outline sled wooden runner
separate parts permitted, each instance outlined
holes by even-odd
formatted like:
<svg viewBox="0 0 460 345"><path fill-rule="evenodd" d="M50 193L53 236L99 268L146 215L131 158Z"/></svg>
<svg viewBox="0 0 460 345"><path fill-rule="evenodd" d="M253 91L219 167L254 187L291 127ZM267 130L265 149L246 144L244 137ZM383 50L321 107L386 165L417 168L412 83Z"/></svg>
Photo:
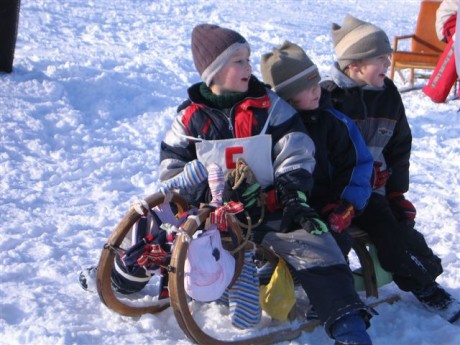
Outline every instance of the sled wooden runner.
<svg viewBox="0 0 460 345"><path fill-rule="evenodd" d="M118 248L134 224L142 217L132 206L128 212L113 231L103 249L100 257L97 272L96 283L99 296L101 300L109 309L126 316L139 316L146 313L157 313L169 307L169 299L159 300L152 305L144 306L135 306L129 305L118 299L111 285L111 273L114 266L115 253L111 248ZM159 192L147 197L145 200L149 207L152 208L165 202L165 196ZM172 193L172 197L171 202L176 204L179 212L183 212L189 209L186 200L177 193Z"/></svg>
<svg viewBox="0 0 460 345"><path fill-rule="evenodd" d="M189 306L189 299L187 296L184 285L184 267L190 240L199 227L206 219L209 215L210 211L207 209L201 209L196 217L187 220L183 227L184 233L177 236L170 264L169 283L170 301L177 321L180 327L191 340L198 344L234 344L238 345L259 344L267 344L294 339L300 336L302 331L312 331L320 322L316 320L306 320L290 322L275 328L261 335L253 337L243 337L230 340L217 339L203 331L193 318ZM236 220L231 222L234 233L241 233ZM266 256L271 256L268 252Z"/></svg>

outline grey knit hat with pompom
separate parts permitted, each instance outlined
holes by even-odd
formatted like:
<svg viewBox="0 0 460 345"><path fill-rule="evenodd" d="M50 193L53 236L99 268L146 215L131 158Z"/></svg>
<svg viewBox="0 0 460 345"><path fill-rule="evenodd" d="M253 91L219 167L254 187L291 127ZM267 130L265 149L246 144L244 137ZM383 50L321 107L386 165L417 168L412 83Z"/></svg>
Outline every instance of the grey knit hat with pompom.
<svg viewBox="0 0 460 345"><path fill-rule="evenodd" d="M264 82L270 85L275 92L281 97L286 100L290 100L300 92L319 83L320 79L320 75L317 67L306 54L304 50L299 46L286 40L284 43L272 49L272 52L263 54L261 58L261 73Z"/></svg>
<svg viewBox="0 0 460 345"><path fill-rule="evenodd" d="M391 54L393 50L390 44L388 37L384 31L378 27L370 23L361 20L347 14L344 19L342 26L335 23L332 24L331 34L334 48L339 66L343 70L350 64L355 61L372 58L383 55Z"/></svg>

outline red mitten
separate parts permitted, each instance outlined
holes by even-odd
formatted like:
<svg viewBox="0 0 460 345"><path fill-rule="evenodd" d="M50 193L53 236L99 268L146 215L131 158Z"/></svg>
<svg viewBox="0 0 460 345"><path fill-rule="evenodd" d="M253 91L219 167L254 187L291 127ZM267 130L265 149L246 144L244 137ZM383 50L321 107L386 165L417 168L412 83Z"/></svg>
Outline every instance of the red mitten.
<svg viewBox="0 0 460 345"><path fill-rule="evenodd" d="M387 195L388 201L389 199L391 210L392 208L393 213L398 220L407 219L411 220L415 219L416 215L416 210L414 205L408 200L404 196L403 192L392 192Z"/></svg>
<svg viewBox="0 0 460 345"><path fill-rule="evenodd" d="M210 222L217 225L217 228L221 231L225 231L229 228L231 224L227 220L227 214L237 214L244 211L244 205L240 202L236 202L232 201L222 206L217 207L210 215Z"/></svg>
<svg viewBox="0 0 460 345"><path fill-rule="evenodd" d="M377 189L385 185L387 181L390 176L390 170L388 169L384 170L380 170L383 164L382 162L374 162L373 169L373 173L371 177L371 183L372 189Z"/></svg>
<svg viewBox="0 0 460 345"><path fill-rule="evenodd" d="M323 215L327 216L329 226L331 230L335 232L340 233L351 225L351 222L355 214L354 206L347 202L343 201L339 201L339 202L326 205L322 210Z"/></svg>
<svg viewBox="0 0 460 345"><path fill-rule="evenodd" d="M149 244L145 246L145 250L143 254L141 254L139 258L137 260L138 265L142 267L143 266L148 267L153 264L160 265L161 265L165 262L167 255L167 254L161 246L157 244Z"/></svg>

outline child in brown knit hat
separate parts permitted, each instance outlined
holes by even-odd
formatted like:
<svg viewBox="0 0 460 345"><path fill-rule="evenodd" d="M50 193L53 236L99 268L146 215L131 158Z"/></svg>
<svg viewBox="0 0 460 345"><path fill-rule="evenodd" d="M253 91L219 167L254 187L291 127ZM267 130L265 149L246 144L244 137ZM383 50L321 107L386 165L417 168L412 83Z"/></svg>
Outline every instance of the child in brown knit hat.
<svg viewBox="0 0 460 345"><path fill-rule="evenodd" d="M412 137L402 100L398 90L392 81L385 76L390 63L391 48L386 34L378 27L347 14L342 25L333 23L331 33L337 60L323 85L330 91L330 96L333 106L353 119L358 126L374 159L375 173L389 176L382 185L374 190L364 211L354 219L354 223L368 233L376 247L380 263L385 270L392 273L395 282L401 290L412 292L426 307L452 323L460 318L460 304L434 280L443 272L440 258L428 247L423 235L414 228L415 224L416 210L414 206L405 196L409 188L409 172Z"/></svg>
<svg viewBox="0 0 460 345"><path fill-rule="evenodd" d="M266 208L263 222L253 231L254 241L261 242L270 236L271 232L290 231L298 230L303 224L312 233L321 234L328 230L315 211L300 199L297 195L308 195L312 185L312 175L315 163L313 156L314 146L294 109L252 75L249 44L243 36L234 30L210 24L199 24L192 30L191 45L194 64L202 80L188 89L188 99L179 107L177 116L161 145L159 174L162 181L173 178L180 173L188 162L197 160L208 169L217 164L225 175L236 167L237 158L243 158L254 173L257 181L243 183L234 191L228 184L222 193L224 202L239 201L245 203L245 209L256 223L262 213L260 207ZM192 188L181 188L180 193L187 198L189 203L197 206L203 203L209 203L210 192L207 180ZM254 314L253 319L239 320L237 326L250 326L258 317ZM266 201L263 205L259 203L261 190L267 195ZM321 241L325 247L332 239L328 233ZM257 285L255 301L258 305L259 298ZM303 230L304 237L310 234ZM283 242L275 237L274 242ZM286 253L278 253L283 257Z"/></svg>
<svg viewBox="0 0 460 345"><path fill-rule="evenodd" d="M309 199L310 203L326 220L334 236L344 252L348 254L350 247L349 239L341 233L349 226L356 211L359 212L364 208L371 193L370 183L373 161L359 130L349 118L329 106L321 96L320 75L317 67L299 45L287 41L261 56L261 73L264 81L285 100L290 102L299 113L308 132L315 144L315 153L316 165L314 173L314 185ZM303 280L301 275L300 280L308 294L312 303L322 320L328 320L333 309L324 309L324 299L334 300L334 307L342 312L336 314L336 319L326 323L328 334L338 342L349 343L370 344L371 341L366 331L366 315L351 281L339 289L318 288L315 283ZM332 274L327 282L332 286L338 286ZM329 292L318 294L310 289ZM348 305L353 305L352 309L344 307Z"/></svg>
<svg viewBox="0 0 460 345"><path fill-rule="evenodd" d="M237 156L245 159L254 171L263 189L277 184L284 185L283 181L305 193L309 193L311 173L314 167L313 146L294 109L272 92L252 74L249 45L245 38L236 31L211 24L199 24L192 31L191 44L193 60L202 81L191 86L188 90L189 99L180 106L178 116L162 144L160 168L160 179L165 180L175 176L187 162L194 159L211 160L202 164L217 163L225 172L234 168ZM247 139L241 144L234 144L233 139L251 138L257 140L270 136L271 140L255 143L258 151L254 152ZM197 205L203 201L204 191L199 188L190 195L190 203ZM209 142L223 142L227 139L229 147L217 147L207 150ZM297 149L297 139L305 145L306 151L300 153ZM275 144L280 146L276 151L272 151ZM238 151L234 149L233 145L238 145Z"/></svg>
<svg viewBox="0 0 460 345"><path fill-rule="evenodd" d="M252 231L253 241L266 243L297 270L309 271L313 281L327 280L324 270L329 269L335 274L341 274L341 269L329 268L338 262L346 266L342 255L328 229L317 214L306 202L313 183L312 178L315 162L313 155L314 146L295 110L253 75L250 60L250 47L245 38L236 31L211 24L199 24L192 30L191 45L194 64L202 80L188 88L188 98L178 109L178 113L161 144L159 173L160 181L166 185L186 171L194 184L178 183L177 190L193 207L212 203L213 195L220 195L220 202L234 201L243 203L248 214L254 219L253 224L264 214L260 225ZM245 310L233 324L240 328L251 327L260 320L259 289L257 276L253 274L256 287L251 290L245 289L245 300L234 301L238 304L245 305ZM218 176L224 176L235 168L239 158L243 159L254 173L256 180L244 181L235 189L227 183L218 184ZM146 276L129 277L128 271L122 267L123 273L115 273L129 278L122 288L133 292L143 287L134 284L139 280L148 281ZM295 256L289 255L299 246L302 242L306 255ZM237 286L246 275L241 275L232 287ZM283 236L296 237L296 241L285 240ZM308 265L311 257L315 258L315 262ZM266 197L262 204L262 190ZM234 295L230 289L229 298Z"/></svg>

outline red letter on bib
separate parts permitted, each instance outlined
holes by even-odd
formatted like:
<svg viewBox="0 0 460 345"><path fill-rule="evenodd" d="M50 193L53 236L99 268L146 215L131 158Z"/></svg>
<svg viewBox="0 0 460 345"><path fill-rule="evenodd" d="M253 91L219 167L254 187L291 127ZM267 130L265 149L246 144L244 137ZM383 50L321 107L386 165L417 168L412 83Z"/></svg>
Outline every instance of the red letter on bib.
<svg viewBox="0 0 460 345"><path fill-rule="evenodd" d="M237 146L239 147L229 147L225 149L225 155L226 165L227 169L234 169L236 166L236 159L234 159L234 156L238 154L242 154L243 152L243 147L241 146Z"/></svg>

